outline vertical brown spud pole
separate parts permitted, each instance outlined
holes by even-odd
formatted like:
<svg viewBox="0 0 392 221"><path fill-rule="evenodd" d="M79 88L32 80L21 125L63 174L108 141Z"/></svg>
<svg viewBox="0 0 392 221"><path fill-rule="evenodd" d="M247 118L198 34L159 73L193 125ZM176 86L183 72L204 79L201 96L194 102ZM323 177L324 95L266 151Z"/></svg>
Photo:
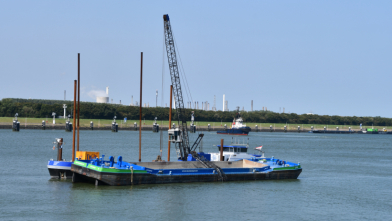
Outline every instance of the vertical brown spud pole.
<svg viewBox="0 0 392 221"><path fill-rule="evenodd" d="M142 78L143 62L143 52L141 52L141 60L140 77L140 106L139 115L140 113L139 120L139 151L139 162L141 162L141 129L142 123L141 125L142 119Z"/></svg>
<svg viewBox="0 0 392 221"><path fill-rule="evenodd" d="M220 154L220 161L223 161L223 145L224 141L225 140L221 139L221 143Z"/></svg>
<svg viewBox="0 0 392 221"><path fill-rule="evenodd" d="M78 100L77 117L77 151L79 151L79 126L80 110L80 53L78 53L78 81L77 79L78 83L78 87L77 92L78 96Z"/></svg>
<svg viewBox="0 0 392 221"><path fill-rule="evenodd" d="M171 129L171 124L172 108L172 90L173 86L171 84L170 89L170 101L169 116L169 129ZM168 160L166 161L170 161L170 145L171 145L170 141L170 137L169 135L168 148Z"/></svg>
<svg viewBox="0 0 392 221"><path fill-rule="evenodd" d="M73 122L73 139L72 156L72 163L75 159L75 131L76 117L75 119L76 113L76 94L77 80L74 80L74 105Z"/></svg>
<svg viewBox="0 0 392 221"><path fill-rule="evenodd" d="M61 147L63 143L63 138L60 138L60 140L58 144L58 154L57 161L62 161L62 148Z"/></svg>

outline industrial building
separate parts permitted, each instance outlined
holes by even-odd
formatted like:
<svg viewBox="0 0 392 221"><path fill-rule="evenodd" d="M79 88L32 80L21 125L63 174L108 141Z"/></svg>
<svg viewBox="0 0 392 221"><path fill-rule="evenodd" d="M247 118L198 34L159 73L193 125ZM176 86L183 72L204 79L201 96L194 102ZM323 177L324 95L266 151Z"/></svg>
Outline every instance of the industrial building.
<svg viewBox="0 0 392 221"><path fill-rule="evenodd" d="M99 103L109 103L109 98L108 94L109 90L109 87L106 87L106 96L100 97L96 97L96 102Z"/></svg>

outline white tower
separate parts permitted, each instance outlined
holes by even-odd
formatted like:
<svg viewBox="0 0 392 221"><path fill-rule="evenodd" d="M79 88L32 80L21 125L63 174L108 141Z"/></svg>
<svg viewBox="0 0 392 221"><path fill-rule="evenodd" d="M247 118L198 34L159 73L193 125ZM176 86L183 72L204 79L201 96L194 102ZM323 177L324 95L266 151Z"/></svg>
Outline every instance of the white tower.
<svg viewBox="0 0 392 221"><path fill-rule="evenodd" d="M106 95L108 96L109 91L109 87L106 87Z"/></svg>
<svg viewBox="0 0 392 221"><path fill-rule="evenodd" d="M55 119L56 113L54 112L52 112L53 120L53 124L55 124Z"/></svg>
<svg viewBox="0 0 392 221"><path fill-rule="evenodd" d="M63 104L64 112L64 119L66 119L66 108L67 108L66 104Z"/></svg>
<svg viewBox="0 0 392 221"><path fill-rule="evenodd" d="M225 109L225 94L223 94L223 108L222 110L224 113Z"/></svg>

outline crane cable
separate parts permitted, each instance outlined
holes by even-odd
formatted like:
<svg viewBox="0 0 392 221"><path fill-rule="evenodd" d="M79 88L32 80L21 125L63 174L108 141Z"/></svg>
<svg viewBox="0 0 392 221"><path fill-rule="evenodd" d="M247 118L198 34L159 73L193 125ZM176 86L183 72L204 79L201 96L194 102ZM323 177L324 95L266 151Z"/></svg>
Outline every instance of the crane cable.
<svg viewBox="0 0 392 221"><path fill-rule="evenodd" d="M165 56L165 33L163 29L163 40L162 57L162 84L161 101L161 107L165 106L163 105L164 101L164 81L165 69L164 71L165 65L163 64L165 64L164 60Z"/></svg>
<svg viewBox="0 0 392 221"><path fill-rule="evenodd" d="M176 41L173 35L173 41L174 39L175 46L177 49L179 57L180 63L180 68L181 68L183 73L180 72L185 80L185 84L186 82L185 87L186 85L185 89L189 91L189 95L191 99L190 99L193 103L193 100L190 90L187 80L184 68L182 64L182 62L178 46L177 47ZM189 97L188 98L189 100Z"/></svg>
<svg viewBox="0 0 392 221"><path fill-rule="evenodd" d="M173 27L171 27L172 34L175 46L175 47L177 50L180 63L180 70L179 71L180 73L183 78L184 80L185 78L185 83L184 85L185 91L187 95L188 101L190 96L190 101L193 102L193 101L190 91L189 87L185 73L185 71L183 67L181 58L179 49L176 42L174 35ZM182 71L180 71L181 70L182 68ZM189 96L188 94L189 92Z"/></svg>
<svg viewBox="0 0 392 221"><path fill-rule="evenodd" d="M184 72L185 74L184 67L183 69L181 58L180 59L180 69L178 71L179 73L185 81L184 88L188 99L189 101L189 97L188 92L188 90L190 95L190 93L189 86L187 82L186 76L181 72ZM164 56L165 34L165 30L163 30L163 58L162 75L162 86L164 83L163 81L164 77ZM175 49L176 47L179 54L179 50L176 43L173 32L173 28L171 27L172 36L174 41L175 47ZM184 71L181 71L181 67L182 69ZM191 98L192 100L192 96L190 96ZM180 55L179 56L180 58ZM163 89L163 86L162 87Z"/></svg>

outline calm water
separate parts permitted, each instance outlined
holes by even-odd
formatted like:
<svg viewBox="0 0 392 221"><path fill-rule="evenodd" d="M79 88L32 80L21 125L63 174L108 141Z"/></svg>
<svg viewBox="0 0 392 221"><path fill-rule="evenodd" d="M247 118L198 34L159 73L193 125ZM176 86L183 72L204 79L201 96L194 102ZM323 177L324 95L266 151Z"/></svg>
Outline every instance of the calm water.
<svg viewBox="0 0 392 221"><path fill-rule="evenodd" d="M392 166L391 135L323 135L300 133L250 133L249 138L250 147L262 145L267 156L301 163L303 171L298 180L274 181L255 181L220 183L169 184L161 185L147 185L120 187L102 186L96 187L91 184L74 184L69 181L51 181L46 166L48 160L56 157L56 151L52 150L54 138L64 137L64 158L71 158L72 134L56 130L22 130L18 133L10 130L0 130L0 160L2 166L0 182L0 220L7 220L113 220L117 219L184 220L255 220L356 220L360 219L381 220L392 220ZM108 131L81 131L80 150L98 151L102 154L115 156L122 155L125 161L138 161L138 132L130 131L122 131L115 133ZM150 132L143 132L142 153L142 161L152 161L159 153L160 135ZM226 144L230 142L231 136L217 135L211 132L205 135L203 145L205 152L217 151L216 145L224 138ZM163 158L167 159L167 132L163 132L165 136ZM175 151L172 147L171 157L175 160ZM195 139L195 134L191 135L191 144Z"/></svg>

